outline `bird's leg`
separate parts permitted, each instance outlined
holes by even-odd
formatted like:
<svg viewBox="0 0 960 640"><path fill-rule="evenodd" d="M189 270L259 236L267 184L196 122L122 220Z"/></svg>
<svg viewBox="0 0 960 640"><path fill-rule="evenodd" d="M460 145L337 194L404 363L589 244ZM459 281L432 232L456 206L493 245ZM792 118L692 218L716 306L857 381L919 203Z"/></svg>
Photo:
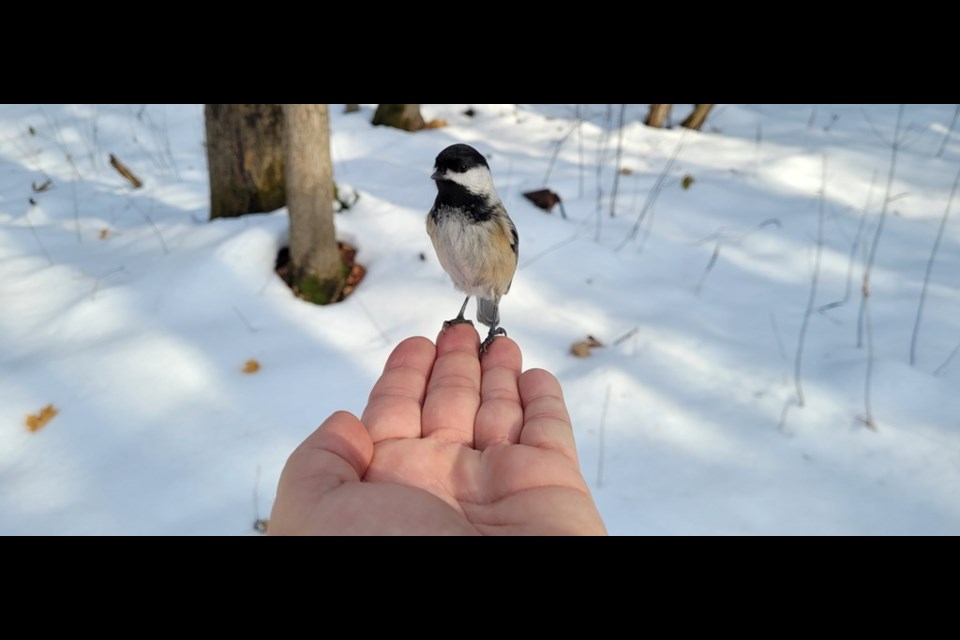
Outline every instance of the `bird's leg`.
<svg viewBox="0 0 960 640"><path fill-rule="evenodd" d="M453 325L466 323L473 326L472 320L465 319L464 315L466 307L471 296L467 296L463 304L457 317L450 320L444 321L443 326L444 331Z"/></svg>
<svg viewBox="0 0 960 640"><path fill-rule="evenodd" d="M502 327L491 327L489 332L486 338L480 346L480 354L485 353L496 338L501 335L506 336L507 334L506 330Z"/></svg>

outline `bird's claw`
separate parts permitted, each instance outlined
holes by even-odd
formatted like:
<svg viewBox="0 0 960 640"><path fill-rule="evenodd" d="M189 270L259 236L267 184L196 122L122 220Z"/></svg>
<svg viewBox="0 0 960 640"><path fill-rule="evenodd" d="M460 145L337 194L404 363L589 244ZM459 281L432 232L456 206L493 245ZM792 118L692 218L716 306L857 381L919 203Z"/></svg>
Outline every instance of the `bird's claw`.
<svg viewBox="0 0 960 640"><path fill-rule="evenodd" d="M486 352L495 339L497 337L501 335L506 336L507 334L506 330L500 326L495 329L491 329L491 330L486 338L483 342L480 347L480 355Z"/></svg>

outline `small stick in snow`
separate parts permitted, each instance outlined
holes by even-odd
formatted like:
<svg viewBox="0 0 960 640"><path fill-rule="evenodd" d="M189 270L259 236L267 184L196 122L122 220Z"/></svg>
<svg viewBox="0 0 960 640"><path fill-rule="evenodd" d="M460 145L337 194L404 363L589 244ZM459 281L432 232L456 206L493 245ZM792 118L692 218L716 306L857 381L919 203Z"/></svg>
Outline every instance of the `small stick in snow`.
<svg viewBox="0 0 960 640"><path fill-rule="evenodd" d="M610 207L610 217L615 217L616 202L618 191L619 178L621 174L621 169L623 150L623 132L626 104L621 104L618 121L618 127L616 156Z"/></svg>
<svg viewBox="0 0 960 640"><path fill-rule="evenodd" d="M131 172L129 168L120 161L112 152L109 156L109 161L112 167L116 169L119 174L132 184L134 189L141 188L143 185L142 181L135 175Z"/></svg>
<svg viewBox="0 0 960 640"><path fill-rule="evenodd" d="M960 105L957 105L952 118L951 123L945 136L940 148L935 157L942 157L957 121L959 114L960 116Z"/></svg>
<svg viewBox="0 0 960 640"><path fill-rule="evenodd" d="M598 460L597 475L597 488L602 487L603 481L604 445L605 441L604 433L605 421L609 402L611 387L608 383L606 390L599 428Z"/></svg>
<svg viewBox="0 0 960 640"><path fill-rule="evenodd" d="M640 327L635 327L612 342L612 346L617 346L625 341L637 333Z"/></svg>
<svg viewBox="0 0 960 640"><path fill-rule="evenodd" d="M798 339L795 361L795 382L798 406L803 408L805 404L805 399L802 387L802 358L806 333L813 310L817 291L823 247L823 230L827 167L827 159L825 154L823 161L818 218L818 230L814 269L811 279L810 291L807 306L804 314Z"/></svg>
<svg viewBox="0 0 960 640"><path fill-rule="evenodd" d="M867 345L867 366L865 375L864 390L865 415L861 418L865 425L872 430L877 430L877 426L872 413L872 378L874 363L874 347L871 316L870 311L870 272L875 259L890 199L895 172L898 153L902 141L901 134L901 125L904 108L903 103L899 107L891 148L891 159L884 199L877 228L865 270L862 287L861 308L863 320L861 326L865 329Z"/></svg>
<svg viewBox="0 0 960 640"><path fill-rule="evenodd" d="M958 344L947 358L933 373L936 376L940 374L947 366L958 352L960 352L960 342Z"/></svg>
<svg viewBox="0 0 960 640"><path fill-rule="evenodd" d="M954 199L960 179L960 173L959 171L953 185L947 203L930 255L926 268L923 284L910 346L910 364L912 367L915 363L915 357L916 345L928 284L933 265L944 231L948 218L953 199Z"/></svg>
<svg viewBox="0 0 960 640"><path fill-rule="evenodd" d="M99 288L100 282L105 278L116 273L124 272L126 267L120 266L106 272L103 274L95 278L94 286L91 292L91 301L95 301L96 294Z"/></svg>
<svg viewBox="0 0 960 640"><path fill-rule="evenodd" d="M235 305L231 307L235 313L248 330L252 333L256 333L259 329L251 323L241 311Z"/></svg>

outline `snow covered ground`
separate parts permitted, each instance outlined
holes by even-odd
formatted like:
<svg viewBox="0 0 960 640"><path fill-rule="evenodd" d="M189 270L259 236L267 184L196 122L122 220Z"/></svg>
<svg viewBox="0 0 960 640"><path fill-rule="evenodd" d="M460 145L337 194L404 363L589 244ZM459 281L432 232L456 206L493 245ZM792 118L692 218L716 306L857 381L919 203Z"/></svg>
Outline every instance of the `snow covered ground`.
<svg viewBox="0 0 960 640"><path fill-rule="evenodd" d="M358 204L335 219L340 237L356 245L368 276L350 299L327 308L297 300L272 272L277 251L287 241L286 211L209 222L202 105L0 105L0 534L254 534L253 522L268 517L279 473L290 451L334 409L360 411L390 349L406 336L435 334L462 302L434 257L423 223L436 191L429 177L434 156L449 143L467 141L489 156L496 184L520 232L520 268L501 310L504 325L523 350L526 367L545 367L559 376L572 413L583 469L611 534L959 534L960 515L960 213L951 211L931 274L913 367L909 349L925 270L960 162L960 136L949 133L955 105L907 106L903 112L895 172L871 278L872 410L876 432L863 425L868 347L856 348L863 264L880 219L898 113L897 105L718 105L701 132L643 127L644 105L615 105L422 105L426 119L443 118L449 126L413 134L369 125L373 104L352 115L332 104L331 143L337 183L360 192ZM822 185L823 243L818 285L802 357L803 408L796 406L795 357L814 272ZM546 185L561 194L568 219L538 210L520 194ZM111 152L145 182L137 191L107 163ZM589 334L607 345L577 359L569 347ZM50 404L59 412L33 432L24 421ZM609 214L619 146L621 168L614 217ZM254 374L242 371L250 358L261 364Z"/></svg>

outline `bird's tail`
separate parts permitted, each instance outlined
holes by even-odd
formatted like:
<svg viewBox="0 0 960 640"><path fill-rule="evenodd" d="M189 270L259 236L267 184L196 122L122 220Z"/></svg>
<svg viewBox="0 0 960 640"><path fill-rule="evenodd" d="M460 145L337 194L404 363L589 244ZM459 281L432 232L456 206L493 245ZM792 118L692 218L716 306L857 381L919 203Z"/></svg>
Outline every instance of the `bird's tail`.
<svg viewBox="0 0 960 640"><path fill-rule="evenodd" d="M481 323L489 327L494 327L499 325L500 319L498 301L492 300L477 296L477 320Z"/></svg>

